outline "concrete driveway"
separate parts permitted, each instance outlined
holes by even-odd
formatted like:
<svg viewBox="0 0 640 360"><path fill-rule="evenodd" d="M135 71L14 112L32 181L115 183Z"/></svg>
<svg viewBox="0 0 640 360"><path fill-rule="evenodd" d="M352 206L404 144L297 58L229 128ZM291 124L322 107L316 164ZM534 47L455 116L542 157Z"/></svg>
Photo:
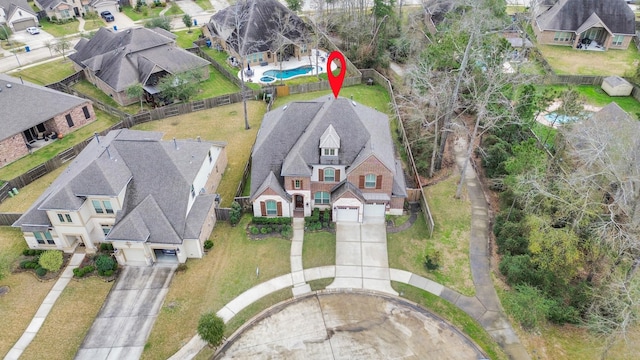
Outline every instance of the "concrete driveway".
<svg viewBox="0 0 640 360"><path fill-rule="evenodd" d="M18 31L12 34L10 38L11 41L15 41L23 43L31 49L35 49L44 47L44 43L47 41L55 42L55 38L54 36L44 31L40 27L40 33L35 35L30 34L26 30Z"/></svg>
<svg viewBox="0 0 640 360"><path fill-rule="evenodd" d="M139 359L144 349L145 344L166 295L170 283L173 277L176 266L156 266L150 267L125 267L116 284L112 289L79 349L75 359L86 360L97 360L116 359L120 360Z"/></svg>
<svg viewBox="0 0 640 360"><path fill-rule="evenodd" d="M375 221L371 222L365 221L364 223L350 222L337 222L336 227L336 272L335 281L326 288L339 288L368 289L398 295L391 286L390 281L387 247L386 228L385 222Z"/></svg>
<svg viewBox="0 0 640 360"><path fill-rule="evenodd" d="M112 29L116 26L118 31L136 26L142 26L144 24L136 25L133 20L129 18L126 14L122 12L112 13L114 17L114 22L107 22L102 19L105 27Z"/></svg>

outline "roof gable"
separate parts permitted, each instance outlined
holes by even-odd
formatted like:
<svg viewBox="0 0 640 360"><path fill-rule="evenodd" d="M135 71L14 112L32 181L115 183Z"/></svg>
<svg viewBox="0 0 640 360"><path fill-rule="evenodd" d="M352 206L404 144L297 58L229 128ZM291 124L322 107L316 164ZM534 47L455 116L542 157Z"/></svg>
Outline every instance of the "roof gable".
<svg viewBox="0 0 640 360"><path fill-rule="evenodd" d="M336 149L340 148L340 138L331 124L330 124L325 131L321 137L320 140L319 148L330 148Z"/></svg>

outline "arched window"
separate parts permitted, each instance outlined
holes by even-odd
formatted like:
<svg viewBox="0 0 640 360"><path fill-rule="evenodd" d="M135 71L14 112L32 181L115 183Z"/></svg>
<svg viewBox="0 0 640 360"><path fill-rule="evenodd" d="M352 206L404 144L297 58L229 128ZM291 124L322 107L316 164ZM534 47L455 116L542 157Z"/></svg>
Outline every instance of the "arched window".
<svg viewBox="0 0 640 360"><path fill-rule="evenodd" d="M324 171L324 181L327 182L334 182L335 180L335 170L332 168L325 168Z"/></svg>
<svg viewBox="0 0 640 360"><path fill-rule="evenodd" d="M314 197L314 201L316 205L329 204L330 202L330 195L328 192L318 191L320 192L315 192Z"/></svg>

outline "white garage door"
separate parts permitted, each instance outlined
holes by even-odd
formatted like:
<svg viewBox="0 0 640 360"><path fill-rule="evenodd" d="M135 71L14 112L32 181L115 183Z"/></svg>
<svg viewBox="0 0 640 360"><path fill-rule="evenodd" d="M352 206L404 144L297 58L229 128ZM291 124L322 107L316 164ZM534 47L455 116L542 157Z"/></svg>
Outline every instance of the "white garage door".
<svg viewBox="0 0 640 360"><path fill-rule="evenodd" d="M385 205L383 204L365 204L364 207L364 216L365 218L374 217L384 217L385 215Z"/></svg>
<svg viewBox="0 0 640 360"><path fill-rule="evenodd" d="M15 32L16 31L24 30L28 27L35 27L36 23L34 19L24 19L26 20L17 21L12 23Z"/></svg>
<svg viewBox="0 0 640 360"><path fill-rule="evenodd" d="M336 221L345 222L358 222L358 208L357 208L338 207L337 212Z"/></svg>
<svg viewBox="0 0 640 360"><path fill-rule="evenodd" d="M143 249L122 249L125 258L127 263L138 263L140 262L145 263L146 261L145 255Z"/></svg>

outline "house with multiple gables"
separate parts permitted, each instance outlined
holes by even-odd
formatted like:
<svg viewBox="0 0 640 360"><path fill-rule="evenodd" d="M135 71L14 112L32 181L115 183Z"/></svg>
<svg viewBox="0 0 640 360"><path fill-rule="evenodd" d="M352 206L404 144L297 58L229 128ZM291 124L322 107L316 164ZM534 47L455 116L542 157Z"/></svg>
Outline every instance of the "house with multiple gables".
<svg viewBox="0 0 640 360"><path fill-rule="evenodd" d="M350 221L361 222L371 219L384 219L384 214L401 214L407 193L401 162L395 156L394 146L387 115L348 99L325 96L311 101L297 101L271 111L264 116L252 153L250 198L253 205L254 216L271 217L295 217L309 216L314 208L331 209L333 221Z"/></svg>
<svg viewBox="0 0 640 360"><path fill-rule="evenodd" d="M299 58L310 54L304 35L307 30L307 26L298 16L276 0L242 0L214 14L203 29L203 33L215 44L219 46L232 56L240 59L243 52L246 56L246 65L257 65L275 62L290 57ZM286 44L277 55L274 51L274 39L277 35L285 39ZM243 41L239 41L239 34L242 34ZM239 45L245 46L240 50ZM280 30L279 35L275 34Z"/></svg>
<svg viewBox="0 0 640 360"><path fill-rule="evenodd" d="M0 0L0 26L5 25L11 29L12 32L24 30L29 27L33 27L38 26L39 22L38 18L26 0Z"/></svg>
<svg viewBox="0 0 640 360"><path fill-rule="evenodd" d="M99 1L95 0L34 0L34 3L37 8L45 12L49 20L68 20L77 17L83 17L90 12L95 12L99 13L103 11L110 11L113 13L118 11L118 0L103 0Z"/></svg>
<svg viewBox="0 0 640 360"><path fill-rule="evenodd" d="M635 14L624 0L542 0L534 11L538 14L533 22L533 29L540 44L565 45L581 49L594 48L593 43L596 49L602 50L617 49L627 49L635 34Z"/></svg>
<svg viewBox="0 0 640 360"><path fill-rule="evenodd" d="M96 116L91 101L18 79L0 73L0 129L0 168L28 154L36 144L41 145L47 141L52 133L63 136L95 120Z"/></svg>
<svg viewBox="0 0 640 360"><path fill-rule="evenodd" d="M96 136L70 165L13 225L21 229L30 249L57 249L69 253L82 245L87 253L94 253L101 242L113 243L116 258L120 264L145 266L161 260L184 263L187 258L202 258L203 245L215 225L216 190L227 163L225 144L191 140L161 141L162 133L122 129L109 132L106 136Z"/></svg>
<svg viewBox="0 0 640 360"><path fill-rule="evenodd" d="M88 81L95 85L121 105L125 106L139 101L138 97L129 97L125 94L127 88L138 83L142 84L148 99L159 94L158 85L159 80L165 76L178 74L189 71L200 71L202 81L209 78L209 62L177 46L175 42L176 36L163 29L132 28L122 31L115 31L104 27L99 29L91 39L81 38L75 47L76 52L68 56L73 62L76 70L83 71Z"/></svg>

